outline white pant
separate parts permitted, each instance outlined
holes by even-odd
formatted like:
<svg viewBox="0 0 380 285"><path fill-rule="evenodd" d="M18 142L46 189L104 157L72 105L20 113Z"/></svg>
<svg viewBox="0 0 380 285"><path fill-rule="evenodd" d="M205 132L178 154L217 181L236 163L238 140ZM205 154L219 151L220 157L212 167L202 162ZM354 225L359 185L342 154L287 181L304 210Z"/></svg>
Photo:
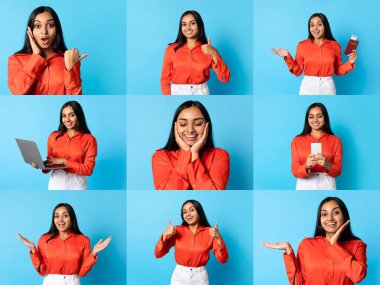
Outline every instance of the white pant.
<svg viewBox="0 0 380 285"><path fill-rule="evenodd" d="M80 285L80 280L78 276L76 275L68 275L52 274L48 274L44 279L43 284L41 285Z"/></svg>
<svg viewBox="0 0 380 285"><path fill-rule="evenodd" d="M172 276L170 285L209 285L208 274L206 269L204 266L195 268L193 267L186 267L181 265L177 265L174 271Z"/></svg>
<svg viewBox="0 0 380 285"><path fill-rule="evenodd" d="M336 91L335 84L332 77L330 76L324 77L308 76L304 76L300 88L299 95L336 95Z"/></svg>
<svg viewBox="0 0 380 285"><path fill-rule="evenodd" d="M198 85L182 84L171 84L171 95L210 95L209 89L207 83L203 83Z"/></svg>
<svg viewBox="0 0 380 285"><path fill-rule="evenodd" d="M329 176L325 173L313 172L311 172L307 178L297 178L296 190L336 190L336 185L335 178Z"/></svg>
<svg viewBox="0 0 380 285"><path fill-rule="evenodd" d="M68 173L63 170L54 170L51 174L48 186L49 191L50 190L87 190L87 180L86 176L81 175L77 174Z"/></svg>

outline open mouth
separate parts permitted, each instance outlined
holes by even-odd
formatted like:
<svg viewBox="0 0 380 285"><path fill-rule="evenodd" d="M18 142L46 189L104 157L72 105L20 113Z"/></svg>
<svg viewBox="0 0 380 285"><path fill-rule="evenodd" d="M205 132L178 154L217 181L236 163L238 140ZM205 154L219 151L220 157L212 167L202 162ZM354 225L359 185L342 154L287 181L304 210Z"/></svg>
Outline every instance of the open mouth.
<svg viewBox="0 0 380 285"><path fill-rule="evenodd" d="M188 135L184 135L184 138L189 141L195 141L197 139L197 135L195 134L192 134Z"/></svg>
<svg viewBox="0 0 380 285"><path fill-rule="evenodd" d="M41 42L45 45L49 44L49 37L43 37L42 39L41 37Z"/></svg>

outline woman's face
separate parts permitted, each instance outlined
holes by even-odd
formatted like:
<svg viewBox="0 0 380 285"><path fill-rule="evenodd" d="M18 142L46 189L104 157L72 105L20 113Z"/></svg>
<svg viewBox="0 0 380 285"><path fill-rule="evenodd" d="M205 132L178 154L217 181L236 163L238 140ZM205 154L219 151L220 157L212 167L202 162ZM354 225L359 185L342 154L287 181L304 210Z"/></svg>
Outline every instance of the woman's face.
<svg viewBox="0 0 380 285"><path fill-rule="evenodd" d="M202 136L204 132L206 125L206 121L201 111L197 107L193 106L181 111L178 116L177 121L177 129L179 135L188 146L194 145Z"/></svg>
<svg viewBox="0 0 380 285"><path fill-rule="evenodd" d="M325 230L326 234L332 234L336 233L338 229L342 226L344 222L344 218L342 212L340 208L336 202L332 200L324 204L323 205L321 209L321 216L320 221L323 229Z"/></svg>
<svg viewBox="0 0 380 285"><path fill-rule="evenodd" d="M308 116L308 123L312 130L317 131L323 131L323 130L325 123L324 116L322 112L321 108L317 107L313 107L315 108L310 109Z"/></svg>
<svg viewBox="0 0 380 285"><path fill-rule="evenodd" d="M78 122L77 117L72 107L70 106L66 106L62 111L61 116L62 122L68 131L69 130L76 130L77 128L77 124Z"/></svg>
<svg viewBox="0 0 380 285"><path fill-rule="evenodd" d="M194 17L192 14L188 14L182 18L181 23L181 30L183 34L186 38L191 39L198 38L198 27Z"/></svg>
<svg viewBox="0 0 380 285"><path fill-rule="evenodd" d="M70 232L71 226L71 220L68 212L66 207L62 206L62 207L57 208L54 213L54 223L59 232L63 232L67 233Z"/></svg>
<svg viewBox="0 0 380 285"><path fill-rule="evenodd" d="M323 39L325 34L323 22L322 22L321 18L317 17L314 17L310 20L309 25L310 32L314 38L315 39Z"/></svg>
<svg viewBox="0 0 380 285"><path fill-rule="evenodd" d="M56 37L56 28L54 20L52 16L49 12L44 12L42 13L37 15L35 18L33 26L33 35L38 45L41 49L47 50L51 49Z"/></svg>
<svg viewBox="0 0 380 285"><path fill-rule="evenodd" d="M199 216L195 208L191 202L188 202L183 206L182 213L183 218L186 223L191 226L195 226L195 225L199 224Z"/></svg>

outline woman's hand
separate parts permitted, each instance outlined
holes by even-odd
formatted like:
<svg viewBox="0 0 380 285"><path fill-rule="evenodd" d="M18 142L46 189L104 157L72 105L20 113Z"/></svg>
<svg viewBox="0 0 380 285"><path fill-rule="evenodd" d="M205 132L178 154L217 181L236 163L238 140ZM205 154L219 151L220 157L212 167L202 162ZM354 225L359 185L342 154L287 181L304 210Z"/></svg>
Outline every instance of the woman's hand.
<svg viewBox="0 0 380 285"><path fill-rule="evenodd" d="M209 125L209 123L207 122L203 133L201 137L190 149L190 150L192 153L192 161L197 160L195 159L199 158L199 153L203 148L206 143L208 135Z"/></svg>
<svg viewBox="0 0 380 285"><path fill-rule="evenodd" d="M70 49L65 51L64 55L64 59L66 70L71 70L77 62L81 61L82 59L88 56L88 54L84 54L80 56L79 57L79 53L78 49L74 48L75 49Z"/></svg>
<svg viewBox="0 0 380 285"><path fill-rule="evenodd" d="M33 53L37 55L39 55L41 54L41 50L34 38L32 31L30 27L27 28L27 33L32 50Z"/></svg>
<svg viewBox="0 0 380 285"><path fill-rule="evenodd" d="M352 53L349 54L348 57L349 55L349 60L351 64L354 64L357 59L357 54L356 50L353 50Z"/></svg>
<svg viewBox="0 0 380 285"><path fill-rule="evenodd" d="M32 163L31 166L36 169L39 169L38 165L34 163Z"/></svg>
<svg viewBox="0 0 380 285"><path fill-rule="evenodd" d="M290 56L289 55L289 54L288 50L280 48L277 49L277 50L273 48L271 48L271 51L276 54L282 57Z"/></svg>
<svg viewBox="0 0 380 285"><path fill-rule="evenodd" d="M66 163L66 159L60 158L50 158L46 160L46 164L47 166L58 165L65 165Z"/></svg>
<svg viewBox="0 0 380 285"><path fill-rule="evenodd" d="M309 154L308 158L307 156L306 164L306 168L307 170L311 168L313 166L317 164L318 162L316 155L312 154Z"/></svg>
<svg viewBox="0 0 380 285"><path fill-rule="evenodd" d="M214 48L211 44L210 38L208 38L208 43L201 46L202 52L206 55L211 56L213 59L215 64L217 64L217 52L216 48Z"/></svg>
<svg viewBox="0 0 380 285"><path fill-rule="evenodd" d="M291 254L293 250L289 242L287 242L271 243L264 241L261 244L266 247L272 249L285 250L287 254Z"/></svg>
<svg viewBox="0 0 380 285"><path fill-rule="evenodd" d="M36 249L34 242L30 241L21 235L22 234L17 233L17 235L26 246L30 248L30 249L33 254L35 253Z"/></svg>
<svg viewBox="0 0 380 285"><path fill-rule="evenodd" d="M101 238L98 242L93 248L92 253L95 257L97 254L98 253L103 250L107 247L111 240L111 236L109 237L105 240L103 241Z"/></svg>
<svg viewBox="0 0 380 285"><path fill-rule="evenodd" d="M222 240L222 237L218 229L218 222L216 222L214 227L209 229L209 233L211 237L219 241Z"/></svg>
<svg viewBox="0 0 380 285"><path fill-rule="evenodd" d="M341 235L346 228L347 228L350 221L351 220L347 220L337 231L331 238L329 242L330 242L331 246L332 245L336 242L338 242L341 236Z"/></svg>
<svg viewBox="0 0 380 285"><path fill-rule="evenodd" d="M180 136L178 132L178 128L177 123L176 121L174 127L175 139L180 149L186 151L190 151L190 148L184 141Z"/></svg>
<svg viewBox="0 0 380 285"><path fill-rule="evenodd" d="M168 226L162 234L164 242L168 237L174 236L172 235L175 235L176 231L176 227L172 225L171 220L169 220L169 222Z"/></svg>
<svg viewBox="0 0 380 285"><path fill-rule="evenodd" d="M317 165L318 164L324 167L328 170L330 170L332 163L328 161L326 157L321 153L320 153L315 156L317 161Z"/></svg>

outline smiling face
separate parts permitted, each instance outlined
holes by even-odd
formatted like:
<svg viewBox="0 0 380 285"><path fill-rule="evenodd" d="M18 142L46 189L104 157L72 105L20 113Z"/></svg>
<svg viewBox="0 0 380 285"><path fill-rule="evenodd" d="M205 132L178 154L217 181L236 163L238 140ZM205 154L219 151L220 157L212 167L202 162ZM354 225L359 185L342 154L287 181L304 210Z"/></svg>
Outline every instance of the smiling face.
<svg viewBox="0 0 380 285"><path fill-rule="evenodd" d="M181 111L178 116L177 121L177 129L179 135L187 145L191 147L193 145L201 138L204 132L206 125L206 121L201 111L197 107L193 106Z"/></svg>
<svg viewBox="0 0 380 285"><path fill-rule="evenodd" d="M56 36L56 28L54 20L52 15L48 12L44 12L42 13L37 15L35 18L33 26L33 35L39 47L44 50L52 50L52 46L55 40Z"/></svg>
<svg viewBox="0 0 380 285"><path fill-rule="evenodd" d="M335 234L339 228L343 225L344 221L344 217L343 216L342 211L337 203L333 200L329 201L322 205L321 212L320 221L323 229L325 230L326 234L326 236Z"/></svg>
<svg viewBox="0 0 380 285"><path fill-rule="evenodd" d="M310 128L311 126L312 131L323 131L325 124L324 116L320 107L315 107L311 109L310 110L308 116L308 121Z"/></svg>
<svg viewBox="0 0 380 285"><path fill-rule="evenodd" d="M184 36L189 39L197 39L198 37L198 26L193 15L192 14L188 14L184 16L181 21L181 30Z"/></svg>
<svg viewBox="0 0 380 285"><path fill-rule="evenodd" d="M65 126L68 131L70 130L74 130L74 132L77 128L78 120L76 115L72 107L70 106L66 106L62 111L61 116L62 122Z"/></svg>
<svg viewBox="0 0 380 285"><path fill-rule="evenodd" d="M325 32L324 25L320 17L314 17L310 20L309 25L310 33L311 33L314 38L314 39L323 40L325 35Z"/></svg>
<svg viewBox="0 0 380 285"><path fill-rule="evenodd" d="M190 201L183 206L182 211L183 220L190 226L195 226L199 224L199 216L194 206Z"/></svg>
<svg viewBox="0 0 380 285"><path fill-rule="evenodd" d="M54 223L56 227L60 233L69 233L71 228L71 220L68 212L66 207L62 206L62 207L57 208L54 213Z"/></svg>

